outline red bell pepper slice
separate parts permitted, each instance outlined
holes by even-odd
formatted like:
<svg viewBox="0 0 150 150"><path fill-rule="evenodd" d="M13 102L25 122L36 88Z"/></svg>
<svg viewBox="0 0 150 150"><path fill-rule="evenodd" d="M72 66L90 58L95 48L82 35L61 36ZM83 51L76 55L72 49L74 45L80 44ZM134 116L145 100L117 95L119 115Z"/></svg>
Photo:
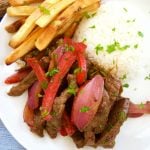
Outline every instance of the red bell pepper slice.
<svg viewBox="0 0 150 150"><path fill-rule="evenodd" d="M57 69L58 67L59 72L52 77L46 90L45 89L45 93L42 104L42 108L41 113L46 114L43 118L48 119L50 118L50 114L54 100L61 83L62 80L66 75L75 61L76 59L76 55L72 52L69 51L65 53L64 54L61 58L60 60Z"/></svg>
<svg viewBox="0 0 150 150"><path fill-rule="evenodd" d="M71 136L75 133L76 129L75 127L68 116L66 112L64 112L62 118L62 126L60 132L62 136L67 136L67 135Z"/></svg>
<svg viewBox="0 0 150 150"><path fill-rule="evenodd" d="M30 65L34 71L41 85L44 83L44 84L48 84L48 79L46 77L45 72L41 66L39 62L36 58L28 58L27 61L28 65Z"/></svg>
<svg viewBox="0 0 150 150"><path fill-rule="evenodd" d="M104 80L100 75L96 75L96 76L83 86L80 88L78 93L76 97L75 98L73 105L71 117L72 122L76 125L77 128L81 131L91 122L97 111L100 104L101 104L104 87Z"/></svg>
<svg viewBox="0 0 150 150"><path fill-rule="evenodd" d="M85 50L87 46L85 44L81 43L77 43L73 41L73 40L69 38L65 38L64 41L64 43L70 46L70 45L74 47L75 48L75 52L77 56L78 65L80 70L76 75L77 77L77 82L80 86L81 85L86 81L87 77L87 63L85 55Z"/></svg>
<svg viewBox="0 0 150 150"><path fill-rule="evenodd" d="M39 97L40 99L39 94L41 93L42 89L41 85L39 81L36 81L28 90L28 99L27 103L30 109L34 110L34 109L38 108L39 104Z"/></svg>
<svg viewBox="0 0 150 150"><path fill-rule="evenodd" d="M31 70L32 69L29 69L25 70L21 70L16 73L15 73L12 75L6 78L5 83L7 84L11 84L16 83L21 81L28 75Z"/></svg>

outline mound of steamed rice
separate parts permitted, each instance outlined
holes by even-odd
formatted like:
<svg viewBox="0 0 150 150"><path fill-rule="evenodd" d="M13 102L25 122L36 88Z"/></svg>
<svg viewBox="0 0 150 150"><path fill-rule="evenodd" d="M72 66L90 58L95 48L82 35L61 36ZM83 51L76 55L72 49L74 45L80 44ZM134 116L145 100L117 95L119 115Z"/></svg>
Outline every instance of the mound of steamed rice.
<svg viewBox="0 0 150 150"><path fill-rule="evenodd" d="M105 3L101 5L101 6L95 15L91 15L92 17L90 18L85 16L83 20L81 22L75 34L74 39L77 41L84 41L87 46L87 54L89 58L90 59L96 61L99 65L104 67L106 71L110 71L114 74L121 78L125 75L135 75L139 65L138 66L139 61L140 53L142 53L142 43L144 36L141 28L136 17L136 14L132 13L132 10L131 10L123 4L118 5L118 3L114 3L108 2L110 3ZM117 41L121 47L127 46L128 47L123 50L116 49L114 52L109 53L107 52L108 46L114 43L114 41ZM101 46L103 50L100 49L96 55L96 48L99 44Z"/></svg>

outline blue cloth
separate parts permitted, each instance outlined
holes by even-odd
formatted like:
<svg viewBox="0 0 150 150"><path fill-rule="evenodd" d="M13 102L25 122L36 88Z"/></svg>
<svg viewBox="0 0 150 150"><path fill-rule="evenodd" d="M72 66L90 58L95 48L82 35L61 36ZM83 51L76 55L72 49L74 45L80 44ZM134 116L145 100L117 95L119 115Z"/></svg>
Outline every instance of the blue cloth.
<svg viewBox="0 0 150 150"><path fill-rule="evenodd" d="M0 150L26 150L18 143L17 142L10 134L4 126L2 122L0 120Z"/></svg>
<svg viewBox="0 0 150 150"><path fill-rule="evenodd" d="M0 150L26 150L18 143L17 142L10 134L4 126L2 122L0 120ZM0 19L1 21L1 17Z"/></svg>

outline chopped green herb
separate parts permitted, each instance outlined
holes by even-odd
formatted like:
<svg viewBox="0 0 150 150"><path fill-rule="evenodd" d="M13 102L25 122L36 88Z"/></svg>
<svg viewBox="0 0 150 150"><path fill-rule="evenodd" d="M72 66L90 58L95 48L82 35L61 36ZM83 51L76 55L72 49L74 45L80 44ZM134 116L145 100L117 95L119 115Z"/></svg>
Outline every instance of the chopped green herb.
<svg viewBox="0 0 150 150"><path fill-rule="evenodd" d="M44 89L45 90L48 86L48 82L47 81L43 81L41 84L42 89Z"/></svg>
<svg viewBox="0 0 150 150"><path fill-rule="evenodd" d="M42 13L46 15L50 15L50 12L47 8L40 5L39 8Z"/></svg>
<svg viewBox="0 0 150 150"><path fill-rule="evenodd" d="M144 109L145 105L141 102L142 103L138 105L139 109Z"/></svg>
<svg viewBox="0 0 150 150"><path fill-rule="evenodd" d="M74 51L76 49L74 47L67 44L65 46L65 50L68 51Z"/></svg>
<svg viewBox="0 0 150 150"><path fill-rule="evenodd" d="M50 116L56 116L58 114L54 111L53 110L50 114L52 115Z"/></svg>
<svg viewBox="0 0 150 150"><path fill-rule="evenodd" d="M80 112L85 113L89 111L91 109L87 106L83 106L80 110Z"/></svg>
<svg viewBox="0 0 150 150"><path fill-rule="evenodd" d="M149 75L145 77L145 80L150 80L150 73Z"/></svg>
<svg viewBox="0 0 150 150"><path fill-rule="evenodd" d="M97 27L94 25L90 27L89 28L93 29Z"/></svg>
<svg viewBox="0 0 150 150"><path fill-rule="evenodd" d="M112 27L112 31L115 32L116 30L115 26L113 29Z"/></svg>
<svg viewBox="0 0 150 150"><path fill-rule="evenodd" d="M91 14L91 17L93 17L98 13L94 12L96 13Z"/></svg>
<svg viewBox="0 0 150 150"><path fill-rule="evenodd" d="M124 11L127 12L128 12L127 8L123 8Z"/></svg>
<svg viewBox="0 0 150 150"><path fill-rule="evenodd" d="M102 47L101 44L99 44L95 47L96 53L97 56L99 52L99 51L103 51L104 49L103 45Z"/></svg>
<svg viewBox="0 0 150 150"><path fill-rule="evenodd" d="M129 83L128 85L127 83L123 85L124 88L128 88L129 87Z"/></svg>
<svg viewBox="0 0 150 150"><path fill-rule="evenodd" d="M37 96L40 98L44 96L39 93Z"/></svg>
<svg viewBox="0 0 150 150"><path fill-rule="evenodd" d="M67 87L67 92L70 94L75 96L76 94L76 87L72 85L69 85L68 89Z"/></svg>
<svg viewBox="0 0 150 150"><path fill-rule="evenodd" d="M85 38L81 41L84 43L88 40Z"/></svg>
<svg viewBox="0 0 150 150"><path fill-rule="evenodd" d="M41 112L41 117L44 118L49 115L49 114L48 110L45 110Z"/></svg>
<svg viewBox="0 0 150 150"><path fill-rule="evenodd" d="M139 45L137 43L136 45L135 43L134 48L137 49Z"/></svg>
<svg viewBox="0 0 150 150"><path fill-rule="evenodd" d="M87 19L91 18L91 17L88 12L85 12L84 15Z"/></svg>
<svg viewBox="0 0 150 150"><path fill-rule="evenodd" d="M144 36L144 34L140 31L138 31L138 36L143 38Z"/></svg>
<svg viewBox="0 0 150 150"><path fill-rule="evenodd" d="M79 67L74 70L74 74L77 74L81 72L83 70Z"/></svg>
<svg viewBox="0 0 150 150"><path fill-rule="evenodd" d="M107 52L110 53L111 53L117 50L123 51L128 49L129 48L131 47L129 45L121 46L119 42L117 41L113 41L115 42L109 45L107 45Z"/></svg>
<svg viewBox="0 0 150 150"><path fill-rule="evenodd" d="M95 13L91 14L87 12L85 12L84 15L85 18L89 19L95 16L97 14Z"/></svg>
<svg viewBox="0 0 150 150"><path fill-rule="evenodd" d="M55 74L59 72L59 70L57 68L53 68L53 69L47 72L46 75L47 77L51 77L55 75Z"/></svg>
<svg viewBox="0 0 150 150"><path fill-rule="evenodd" d="M119 119L120 121L124 121L125 120L127 116L125 112L123 111L122 110L119 114Z"/></svg>
<svg viewBox="0 0 150 150"><path fill-rule="evenodd" d="M127 23L131 23L135 22L136 19L132 19L134 20L127 20Z"/></svg>
<svg viewBox="0 0 150 150"><path fill-rule="evenodd" d="M125 74L119 79L124 80L127 78L127 75Z"/></svg>

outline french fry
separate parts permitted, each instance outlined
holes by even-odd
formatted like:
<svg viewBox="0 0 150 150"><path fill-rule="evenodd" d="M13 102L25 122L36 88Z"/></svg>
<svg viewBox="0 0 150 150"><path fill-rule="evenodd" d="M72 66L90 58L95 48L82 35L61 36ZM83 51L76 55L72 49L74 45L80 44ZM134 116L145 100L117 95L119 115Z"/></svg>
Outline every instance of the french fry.
<svg viewBox="0 0 150 150"><path fill-rule="evenodd" d="M10 6L12 7L8 7L7 10L7 14L12 17L28 16L38 7L34 6L15 6L17 7Z"/></svg>
<svg viewBox="0 0 150 150"><path fill-rule="evenodd" d="M9 43L10 46L14 48L15 48L21 44L31 32L36 26L35 21L36 23L36 20L44 13L39 9L41 8L37 8L26 20L25 22L15 35L13 36ZM52 5L61 0L45 0L41 5L41 7L44 7L46 9L50 8Z"/></svg>
<svg viewBox="0 0 150 150"><path fill-rule="evenodd" d="M45 29L37 28L28 36L28 37L18 48L14 49L6 59L5 62L8 66L9 65L17 60L26 54L30 51L35 47L35 42L36 40L43 31Z"/></svg>
<svg viewBox="0 0 150 150"><path fill-rule="evenodd" d="M36 22L37 25L41 27L45 27L52 21L53 21L54 18L62 11L68 6L74 2L76 1L74 0L63 0L53 5L50 9L50 15L42 15Z"/></svg>
<svg viewBox="0 0 150 150"><path fill-rule="evenodd" d="M45 0L9 0L10 5L13 6L18 6L25 5L33 3L36 3L44 1Z"/></svg>
<svg viewBox="0 0 150 150"><path fill-rule="evenodd" d="M25 21L26 18L24 17L20 19L19 19L11 24L5 27L5 30L9 33L14 33L18 31L18 30L22 25Z"/></svg>
<svg viewBox="0 0 150 150"><path fill-rule="evenodd" d="M66 25L73 16L83 9L93 4L94 3L98 2L100 0L76 0L76 2L74 3L62 12L56 19L56 20L53 21L52 24L46 27L46 31L42 33L40 37L37 40L35 44L37 49L41 51L45 49L49 44L56 36L57 32L64 26ZM43 38L43 37L47 37L48 38ZM43 40L42 44L41 41L41 40ZM49 31L51 32L48 32Z"/></svg>

